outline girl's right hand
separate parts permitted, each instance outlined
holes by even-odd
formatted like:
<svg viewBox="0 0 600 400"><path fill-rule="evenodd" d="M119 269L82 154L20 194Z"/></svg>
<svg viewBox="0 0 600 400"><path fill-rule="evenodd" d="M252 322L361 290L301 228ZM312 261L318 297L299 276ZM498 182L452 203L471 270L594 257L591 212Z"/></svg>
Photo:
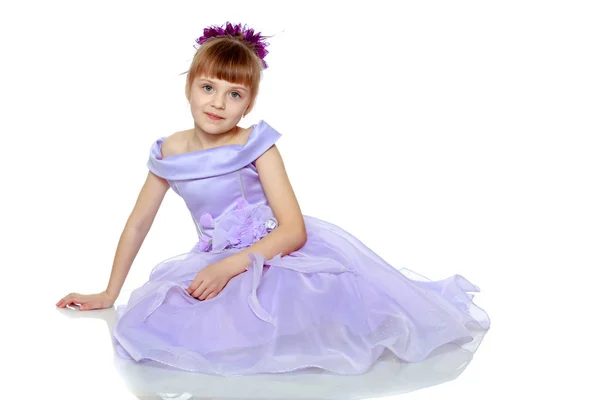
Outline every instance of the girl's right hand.
<svg viewBox="0 0 600 400"><path fill-rule="evenodd" d="M89 310L109 308L114 304L115 300L113 299L104 291L100 293L88 295L84 295L77 293L71 293L56 303L56 306L60 308L64 308L70 305L80 304L79 310Z"/></svg>

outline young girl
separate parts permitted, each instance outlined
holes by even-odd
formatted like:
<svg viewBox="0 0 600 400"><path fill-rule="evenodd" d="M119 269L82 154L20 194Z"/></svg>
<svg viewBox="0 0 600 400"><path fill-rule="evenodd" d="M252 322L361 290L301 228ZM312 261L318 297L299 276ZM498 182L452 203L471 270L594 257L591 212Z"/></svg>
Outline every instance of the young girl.
<svg viewBox="0 0 600 400"><path fill-rule="evenodd" d="M107 290L94 295L69 294L57 303L57 307L79 304L80 311L112 307L130 268L169 187L185 200L200 239L190 252L161 262L151 272L149 281L132 293L127 305L118 306L113 338L118 354L132 360L191 371L224 375L285 372L313 366L341 374L360 374L367 371L386 349L405 362L419 362L443 344L471 345L473 352L491 323L486 313L471 301L478 288L458 274L442 281L431 281L405 269L395 269L348 232L325 221L302 215L275 143L282 135L264 120L244 130L237 123L253 109L267 52L265 37L240 24L206 28L187 75L186 91L195 127L156 140L149 151L148 176L120 239Z"/></svg>

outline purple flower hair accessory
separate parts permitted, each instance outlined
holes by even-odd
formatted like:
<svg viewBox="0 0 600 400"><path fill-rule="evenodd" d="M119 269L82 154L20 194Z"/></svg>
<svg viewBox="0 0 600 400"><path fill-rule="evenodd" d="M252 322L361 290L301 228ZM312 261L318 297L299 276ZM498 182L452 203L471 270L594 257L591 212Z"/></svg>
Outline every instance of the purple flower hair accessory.
<svg viewBox="0 0 600 400"><path fill-rule="evenodd" d="M239 24L233 26L230 22L226 22L225 27L221 27L216 25L205 28L202 36L196 39L196 43L200 45L212 38L227 36L240 38L251 45L261 60L264 68L268 68L268 64L264 61L264 57L269 53L266 48L269 44L266 40L269 36L263 36L259 32L255 34L253 29L249 28L246 24L237 23Z"/></svg>

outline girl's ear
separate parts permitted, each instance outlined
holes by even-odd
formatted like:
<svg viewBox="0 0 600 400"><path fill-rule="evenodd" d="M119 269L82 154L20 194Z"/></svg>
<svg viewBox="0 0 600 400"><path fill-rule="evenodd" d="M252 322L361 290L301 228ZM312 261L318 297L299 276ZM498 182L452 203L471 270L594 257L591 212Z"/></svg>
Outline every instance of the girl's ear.
<svg viewBox="0 0 600 400"><path fill-rule="evenodd" d="M254 106L255 102L255 99L253 99L248 106L244 114L245 115L249 114L252 110Z"/></svg>

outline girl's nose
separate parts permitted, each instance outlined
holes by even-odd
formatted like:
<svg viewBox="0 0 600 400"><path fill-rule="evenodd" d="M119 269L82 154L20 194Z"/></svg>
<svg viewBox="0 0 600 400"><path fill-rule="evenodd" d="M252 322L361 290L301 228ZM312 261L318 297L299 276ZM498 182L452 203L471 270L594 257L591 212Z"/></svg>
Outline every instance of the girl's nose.
<svg viewBox="0 0 600 400"><path fill-rule="evenodd" d="M224 106L225 102L222 96L216 95L215 94L212 98L211 103L214 107L222 109Z"/></svg>

